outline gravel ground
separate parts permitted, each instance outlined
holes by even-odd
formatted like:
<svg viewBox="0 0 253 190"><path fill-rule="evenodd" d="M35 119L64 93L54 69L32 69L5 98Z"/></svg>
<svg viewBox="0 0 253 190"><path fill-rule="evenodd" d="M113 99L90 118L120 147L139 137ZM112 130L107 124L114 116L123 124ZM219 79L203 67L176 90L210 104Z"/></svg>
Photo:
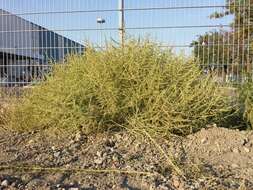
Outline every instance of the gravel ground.
<svg viewBox="0 0 253 190"><path fill-rule="evenodd" d="M253 190L253 132L243 132L219 128L213 126L185 138L179 137L174 137L168 142L159 139L157 142L162 149L169 155L173 155L178 165L184 173L184 176L177 175L169 165L166 159L157 146L147 139L138 138L126 132L119 132L111 134L100 134L92 136L86 136L80 132L69 135L60 135L65 138L59 138L46 132L17 133L2 131L0 129L0 190L5 189L43 189L72 190L90 189L91 190L116 189L143 190L148 189L169 190L228 189L226 190L241 189Z"/></svg>

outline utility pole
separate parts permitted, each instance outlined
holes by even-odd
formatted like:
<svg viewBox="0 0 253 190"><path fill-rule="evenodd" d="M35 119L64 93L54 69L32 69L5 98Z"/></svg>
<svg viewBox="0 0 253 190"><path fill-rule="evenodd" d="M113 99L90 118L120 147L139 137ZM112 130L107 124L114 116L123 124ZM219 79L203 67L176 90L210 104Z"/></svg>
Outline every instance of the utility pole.
<svg viewBox="0 0 253 190"><path fill-rule="evenodd" d="M119 2L119 37L122 45L124 45L125 35L125 22L124 7L124 0L118 0Z"/></svg>

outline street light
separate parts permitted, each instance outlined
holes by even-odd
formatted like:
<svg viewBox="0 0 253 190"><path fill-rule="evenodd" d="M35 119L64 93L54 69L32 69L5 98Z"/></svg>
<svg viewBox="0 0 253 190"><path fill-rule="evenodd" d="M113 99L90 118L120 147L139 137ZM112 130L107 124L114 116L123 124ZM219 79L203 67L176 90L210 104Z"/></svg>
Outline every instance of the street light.
<svg viewBox="0 0 253 190"><path fill-rule="evenodd" d="M101 36L101 48L102 46L102 39L103 37L102 34L103 36L102 31L102 24L106 23L105 19L104 19L100 17L98 17L97 20L97 24L101 25L100 26Z"/></svg>
<svg viewBox="0 0 253 190"><path fill-rule="evenodd" d="M98 17L97 19L97 23L100 24L104 24L106 22L105 19Z"/></svg>

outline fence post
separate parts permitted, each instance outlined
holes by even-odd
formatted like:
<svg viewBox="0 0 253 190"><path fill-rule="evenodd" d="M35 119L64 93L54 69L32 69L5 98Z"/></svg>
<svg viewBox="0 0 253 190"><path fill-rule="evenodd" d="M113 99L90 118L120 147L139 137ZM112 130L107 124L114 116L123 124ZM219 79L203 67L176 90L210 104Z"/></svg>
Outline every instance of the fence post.
<svg viewBox="0 0 253 190"><path fill-rule="evenodd" d="M125 22L124 7L124 0L119 0L119 37L122 45L124 44L125 34Z"/></svg>

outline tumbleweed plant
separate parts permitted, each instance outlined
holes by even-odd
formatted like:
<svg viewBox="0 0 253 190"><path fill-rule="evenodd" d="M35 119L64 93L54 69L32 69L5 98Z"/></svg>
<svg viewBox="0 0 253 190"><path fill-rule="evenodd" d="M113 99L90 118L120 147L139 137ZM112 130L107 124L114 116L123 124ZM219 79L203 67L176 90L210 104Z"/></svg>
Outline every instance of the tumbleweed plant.
<svg viewBox="0 0 253 190"><path fill-rule="evenodd" d="M64 64L55 65L52 72L47 76L45 80L36 86L28 93L24 95L21 102L13 111L11 121L11 125L21 130L49 128L52 127L62 129L77 129L81 127L88 133L101 132L108 130L118 130L122 128L126 128L135 131L144 130L148 133L153 135L166 136L171 133L186 134L193 132L203 127L212 122L221 122L226 114L230 114L233 107L230 103L229 99L221 94L218 86L216 85L208 75L204 75L197 64L191 59L184 56L180 56L173 54L171 50L162 50L157 43L146 41L129 40L123 47L118 45L108 44L105 50L98 50L89 46L82 55L71 55L66 59Z"/></svg>

